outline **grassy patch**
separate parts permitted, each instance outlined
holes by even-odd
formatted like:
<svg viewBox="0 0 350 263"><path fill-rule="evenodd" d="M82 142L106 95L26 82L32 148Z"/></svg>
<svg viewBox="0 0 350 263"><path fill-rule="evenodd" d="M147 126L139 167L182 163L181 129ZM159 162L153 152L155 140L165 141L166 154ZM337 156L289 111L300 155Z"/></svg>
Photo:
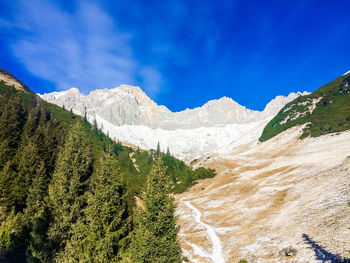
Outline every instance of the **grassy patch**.
<svg viewBox="0 0 350 263"><path fill-rule="evenodd" d="M304 138L309 136L316 137L326 134L345 131L350 129L350 75L342 76L323 86L311 94L299 97L286 105L282 109L265 127L259 140L263 142L290 128L298 125L307 124L303 131L301 138ZM311 112L312 103L318 101L313 111Z"/></svg>

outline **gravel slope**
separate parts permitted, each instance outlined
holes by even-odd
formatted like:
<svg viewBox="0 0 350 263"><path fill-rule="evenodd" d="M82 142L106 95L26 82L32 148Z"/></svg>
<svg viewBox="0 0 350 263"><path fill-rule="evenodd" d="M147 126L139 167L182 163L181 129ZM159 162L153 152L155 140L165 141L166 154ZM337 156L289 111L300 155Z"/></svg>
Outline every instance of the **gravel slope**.
<svg viewBox="0 0 350 263"><path fill-rule="evenodd" d="M350 132L301 140L297 139L301 131L301 127L288 130L265 143L257 143L254 138L244 145L234 148L229 154L212 156L199 161L198 165L203 164L217 170L219 174L214 178L203 180L182 195L177 196L179 222L181 226L180 237L185 254L193 262L213 262L210 258L198 255L190 244L194 244L209 255L212 255L212 243L205 228L191 217L191 212L184 202L189 201L202 213L201 221L214 229L220 240L226 262L236 262L244 258L251 262L332 262L337 254L345 258L350 258L349 248L350 244L350 209L349 205L350 165ZM281 256L278 252L290 246L297 250L297 254L292 257Z"/></svg>

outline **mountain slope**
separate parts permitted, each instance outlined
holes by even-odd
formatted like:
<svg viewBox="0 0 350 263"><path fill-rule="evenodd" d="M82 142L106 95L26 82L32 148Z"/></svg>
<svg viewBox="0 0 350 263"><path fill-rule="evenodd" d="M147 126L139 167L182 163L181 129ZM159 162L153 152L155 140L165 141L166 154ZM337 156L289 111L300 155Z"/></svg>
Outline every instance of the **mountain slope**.
<svg viewBox="0 0 350 263"><path fill-rule="evenodd" d="M209 227L214 230L219 239L225 262L235 263L244 258L249 262L308 262L316 263L327 257L330 262L336 262L337 255L341 258L350 258L348 247L350 246L349 236L350 208L348 202L350 197L349 184L350 160L348 156L350 147L350 130L337 135L325 135L315 138L298 139L302 132L302 127L293 127L263 143L252 141L225 154L212 156L199 161L207 167L215 168L218 174L214 178L201 181L187 192L177 196L179 222L181 227L180 238L184 253L191 262L212 262L211 257L217 243L211 237ZM278 253L291 245L298 253L293 257L287 257ZM194 206L202 215L199 223L193 210L187 204Z"/></svg>
<svg viewBox="0 0 350 263"><path fill-rule="evenodd" d="M30 91L28 87L21 81L16 78L10 73L4 70L0 69L0 80L4 82L6 85L11 86L18 90L29 91Z"/></svg>
<svg viewBox="0 0 350 263"><path fill-rule="evenodd" d="M92 123L96 120L101 129L117 140L128 142L146 149L154 149L159 141L163 150L169 147L172 153L179 158L190 161L208 153L220 151L228 145L236 141L243 135L255 127L260 129L262 122L266 123L288 102L303 94L300 93L291 93L288 97L278 96L267 105L263 111L252 111L240 105L231 99L226 97L208 102L201 107L186 110L179 112L172 112L164 106L159 106L146 95L140 88L126 85L112 89L96 90L86 96L82 94L75 88L62 92L56 92L40 95L43 99L60 106L73 110L73 112L82 116L86 115L88 120Z"/></svg>
<svg viewBox="0 0 350 263"><path fill-rule="evenodd" d="M50 121L55 122L59 135L56 147L61 147L66 135L77 122L81 123L82 127L92 141L92 148L96 159L102 151L110 151L116 155L127 177L126 180L130 181L133 190L137 193L142 189L148 173L152 166L155 154L154 150L148 151L136 150L117 143L104 133L97 127L84 120L83 118L42 99L30 90L24 83L17 79L10 73L4 70L0 69L0 116L5 107L8 103L9 98L13 99L17 98L23 106L25 111L24 118L28 118L29 113L34 109L38 108L40 112L38 114L43 122ZM214 176L213 171L194 171L182 161L175 158L171 152L169 153L161 153L167 168L167 174L172 177L175 184L174 192L182 192L188 187L195 183L197 179ZM131 156L139 166L139 171L135 169Z"/></svg>
<svg viewBox="0 0 350 263"><path fill-rule="evenodd" d="M345 122L349 113L349 72L309 95L302 96L287 104L265 128L263 136L264 143L258 142L259 130L255 130L255 136L244 136L238 144L234 143L223 153L206 156L198 160L197 164L216 169L218 175L214 178L201 181L186 192L177 196L179 205L177 211L181 227L180 238L185 255L193 262L210 262L213 254L219 243L225 262L237 262L241 259L245 259L249 262L349 262L350 210L349 206L350 164L349 152L350 146L350 130ZM211 238L213 230L219 240ZM285 251L293 251L293 256L287 255Z"/></svg>
<svg viewBox="0 0 350 263"><path fill-rule="evenodd" d="M259 140L261 141L265 141L290 128L299 125L307 124L303 131L302 138L310 136L315 137L330 133L340 132L350 129L350 73L348 72L329 83L323 86L311 94L299 97L291 102L285 105L279 112L266 126Z"/></svg>
<svg viewBox="0 0 350 263"><path fill-rule="evenodd" d="M136 205L134 198L144 192L147 179L156 159L161 158L157 163L157 167L162 170L170 184L172 193L181 193L194 184L196 180L215 176L214 170L202 168L193 170L182 161L175 158L169 153L164 154L157 151L148 151L134 150L116 143L98 129L79 116L43 100L5 71L1 71L0 78L0 262L62 262L62 255L67 263L88 256L93 257L99 254L102 262L119 262L121 255L127 248L131 231L136 225L133 215ZM94 232L88 227L94 225ZM83 253L76 253L78 247ZM81 242L89 245L81 246Z"/></svg>

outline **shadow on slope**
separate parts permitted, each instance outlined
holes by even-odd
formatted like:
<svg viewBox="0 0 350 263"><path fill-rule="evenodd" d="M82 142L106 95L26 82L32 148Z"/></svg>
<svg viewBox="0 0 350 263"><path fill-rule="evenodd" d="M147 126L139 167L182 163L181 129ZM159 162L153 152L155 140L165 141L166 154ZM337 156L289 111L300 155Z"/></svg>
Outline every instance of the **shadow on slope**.
<svg viewBox="0 0 350 263"><path fill-rule="evenodd" d="M312 247L310 247L315 253L315 258L320 261L326 263L345 263L350 262L350 259L344 258L337 254L333 254L329 252L323 247L318 244L307 235L305 234L302 235L302 236L305 242L306 243Z"/></svg>

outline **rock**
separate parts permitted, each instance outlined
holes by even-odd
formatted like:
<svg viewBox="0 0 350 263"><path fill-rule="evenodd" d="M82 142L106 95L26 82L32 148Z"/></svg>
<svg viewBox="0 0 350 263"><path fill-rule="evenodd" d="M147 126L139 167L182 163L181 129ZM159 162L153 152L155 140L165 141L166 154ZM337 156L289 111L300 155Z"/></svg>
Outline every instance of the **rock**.
<svg viewBox="0 0 350 263"><path fill-rule="evenodd" d="M289 257L295 256L297 254L297 250L292 247L287 247L289 248L285 248L279 251L279 255Z"/></svg>
<svg viewBox="0 0 350 263"><path fill-rule="evenodd" d="M215 100L207 101L203 106L178 112L171 112L167 107L158 105L152 100L138 87L126 85L122 85L113 89L106 89L91 91L89 95L84 95L76 88L61 92L56 92L40 95L46 101L62 106L64 105L66 109L73 109L73 112L82 116L86 113L88 117L93 118L97 115L111 123L118 126L127 125L142 125L155 129L159 128L167 130L184 129L191 129L203 127L212 127L216 125L221 125L239 123L256 122L274 116L285 104L300 96L308 93L290 93L288 97L278 96L266 105L265 111L254 111L242 106L230 98L225 97Z"/></svg>

